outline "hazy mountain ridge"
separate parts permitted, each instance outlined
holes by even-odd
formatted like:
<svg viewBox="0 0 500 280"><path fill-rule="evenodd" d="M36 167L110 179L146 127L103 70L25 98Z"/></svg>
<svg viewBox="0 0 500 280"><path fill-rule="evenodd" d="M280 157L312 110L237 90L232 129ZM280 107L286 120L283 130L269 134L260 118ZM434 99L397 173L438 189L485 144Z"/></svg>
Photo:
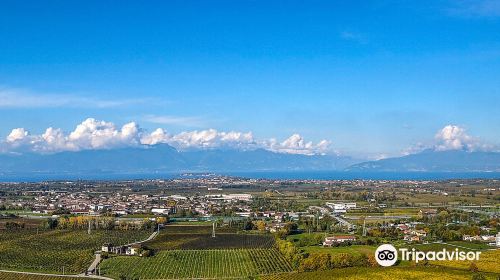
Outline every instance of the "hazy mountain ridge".
<svg viewBox="0 0 500 280"><path fill-rule="evenodd" d="M52 154L25 153L21 154L6 154L0 155L0 173L32 172L55 173L82 173L89 172L134 173L196 171L274 171L297 170L341 170L354 163L360 162L348 157L325 155L305 155L278 153L262 149L250 150L220 149L191 151L179 151L168 145L162 144L148 147L137 147L106 150L89 150L74 152L63 152Z"/></svg>
<svg viewBox="0 0 500 280"><path fill-rule="evenodd" d="M472 152L460 150L444 151L439 151L427 150L420 153L400 157L383 159L379 160L359 163L346 168L346 171L373 171L396 172L406 172L410 171L425 172L496 172L500 171L500 153L494 152Z"/></svg>

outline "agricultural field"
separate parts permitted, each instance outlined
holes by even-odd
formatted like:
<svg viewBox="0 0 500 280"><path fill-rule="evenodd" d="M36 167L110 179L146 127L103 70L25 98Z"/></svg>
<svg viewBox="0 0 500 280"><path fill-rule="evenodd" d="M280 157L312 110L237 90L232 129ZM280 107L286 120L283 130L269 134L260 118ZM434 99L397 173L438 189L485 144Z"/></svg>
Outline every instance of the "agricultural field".
<svg viewBox="0 0 500 280"><path fill-rule="evenodd" d="M201 222L204 224L178 224L168 225L161 231L163 232L171 234L181 233L182 234L212 234L212 224L207 225L206 222ZM236 233L238 229L227 227L216 227L216 233Z"/></svg>
<svg viewBox="0 0 500 280"><path fill-rule="evenodd" d="M302 247L306 253L328 253L332 255L344 253L349 254L354 256L357 255L371 255L376 251L376 246L364 245L353 245L349 246L330 247L316 246L312 246Z"/></svg>
<svg viewBox="0 0 500 280"><path fill-rule="evenodd" d="M500 249L495 249L497 250L483 251L479 257L479 261L475 262L479 271L484 272L496 273L500 274L500 267L499 263L500 257ZM438 266L446 267L447 269L451 268L462 269L469 269L471 262L469 261L434 261L430 262Z"/></svg>
<svg viewBox="0 0 500 280"><path fill-rule="evenodd" d="M275 244L274 239L271 235L259 234L238 234L234 228L216 228L216 237L212 237L212 226L189 226L185 225L179 226L173 226L169 225L154 239L144 244L148 248L156 250L176 250L180 249L189 250L216 249L241 249L270 248Z"/></svg>
<svg viewBox="0 0 500 280"><path fill-rule="evenodd" d="M42 275L20 274L22 273L1 272L0 273L0 280L81 280L82 278L76 277L62 277L58 276ZM84 279L90 279L88 278L83 278Z"/></svg>
<svg viewBox="0 0 500 280"><path fill-rule="evenodd" d="M238 234L224 233L218 234L214 237L208 234L171 234L164 232L149 242L145 243L146 247L156 250L166 250L185 249L189 250L214 249L226 249L257 248L271 248L274 244L274 239L271 235L251 234Z"/></svg>
<svg viewBox="0 0 500 280"><path fill-rule="evenodd" d="M448 243L436 243L422 244L404 245L400 247L414 248L421 251L439 251L445 249L449 251L454 251L457 247L459 250L470 251L479 251L487 249L491 249L491 247L486 244L482 244L467 242L457 241L453 241Z"/></svg>
<svg viewBox="0 0 500 280"><path fill-rule="evenodd" d="M37 234L37 230L17 230L13 231L0 231L0 269L26 271L32 271L52 273L63 273L63 269L66 274L81 273L90 265L94 257L94 251L98 250L103 243L124 244L147 238L151 233L148 231L123 231L113 230L109 231L101 230L95 230L89 235L84 230L63 230L41 231Z"/></svg>
<svg viewBox="0 0 500 280"><path fill-rule="evenodd" d="M276 249L234 249L232 250L168 250L158 252L155 256L146 258L136 257L114 257L104 260L100 266L102 274L116 279L123 275L133 278L146 279L171 279L194 278L244 278L252 276L292 271L292 267Z"/></svg>
<svg viewBox="0 0 500 280"><path fill-rule="evenodd" d="M35 229L39 227L41 223L41 219L31 219L21 218L15 217L17 218L0 218L0 230L4 230L6 226L6 223L10 222L13 223L23 224L25 229Z"/></svg>
<svg viewBox="0 0 500 280"><path fill-rule="evenodd" d="M348 268L313 272L291 273L280 274L264 276L259 279L264 280L319 280L340 279L371 280L375 279L380 280L405 279L410 279L417 280L421 279L434 280L470 280L474 274L470 271L453 269L445 270L433 267L395 267L381 268ZM490 273L483 276L490 280L497 280L496 275Z"/></svg>

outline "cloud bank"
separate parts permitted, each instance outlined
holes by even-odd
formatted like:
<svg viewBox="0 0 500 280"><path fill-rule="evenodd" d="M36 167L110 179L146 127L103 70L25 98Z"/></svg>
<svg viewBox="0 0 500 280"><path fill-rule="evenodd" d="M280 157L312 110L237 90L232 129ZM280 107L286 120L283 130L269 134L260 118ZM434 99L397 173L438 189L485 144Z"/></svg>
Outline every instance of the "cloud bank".
<svg viewBox="0 0 500 280"><path fill-rule="evenodd" d="M0 144L0 152L22 152L29 151L41 153L53 153L67 151L110 149L128 147L145 147L160 144L168 144L180 150L228 148L228 149L251 150L260 148L275 152L309 155L325 154L330 151L330 141L323 140L315 144L310 141L305 141L303 137L298 134L294 134L280 143L277 139L261 140L256 140L251 132L221 132L214 129L187 131L172 135L161 128L149 132L141 128L134 122L127 123L118 128L114 123L88 118L76 126L74 130L67 134L60 129L51 127L47 128L43 134L33 135L23 128L15 128L10 133Z"/></svg>

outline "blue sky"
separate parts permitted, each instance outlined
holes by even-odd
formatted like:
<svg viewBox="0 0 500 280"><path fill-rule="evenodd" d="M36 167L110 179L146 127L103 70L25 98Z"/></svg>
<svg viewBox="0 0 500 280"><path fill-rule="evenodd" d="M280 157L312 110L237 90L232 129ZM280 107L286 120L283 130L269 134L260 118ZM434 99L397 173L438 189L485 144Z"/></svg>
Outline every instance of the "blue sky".
<svg viewBox="0 0 500 280"><path fill-rule="evenodd" d="M149 133L159 127L172 134L196 130L207 130L252 132L254 138L284 140L296 133L315 144L324 139L331 141L331 149L346 154L361 156L397 155L418 143L431 146L437 132L452 123L481 143L496 145L500 140L500 2L489 0L468 1L146 1L1 1L0 6L0 134L4 139L15 128L23 128L33 134L42 134L47 127L61 128L67 135L86 118L93 118L121 125L134 121Z"/></svg>

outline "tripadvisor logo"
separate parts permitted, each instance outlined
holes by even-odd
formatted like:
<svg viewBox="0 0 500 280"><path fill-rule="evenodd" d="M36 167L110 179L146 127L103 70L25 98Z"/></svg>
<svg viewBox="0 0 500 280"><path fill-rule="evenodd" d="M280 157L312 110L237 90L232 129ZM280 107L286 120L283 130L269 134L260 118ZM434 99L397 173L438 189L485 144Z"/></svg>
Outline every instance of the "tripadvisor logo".
<svg viewBox="0 0 500 280"><path fill-rule="evenodd" d="M385 267L394 265L396 263L397 259L397 251L395 247L389 244L384 244L379 246L375 252L375 258L378 264Z"/></svg>
<svg viewBox="0 0 500 280"><path fill-rule="evenodd" d="M406 248L399 248L400 259L404 261L413 260L417 263L420 261L427 260L433 261L437 260L440 261L449 260L464 261L466 260L471 261L475 261L479 260L480 252L471 252L461 251L457 248L453 251L449 251L445 249L438 251L418 251L414 248L410 249ZM378 264L385 267L394 265L398 259L398 251L393 245L389 244L384 244L379 246L375 252L375 258Z"/></svg>

